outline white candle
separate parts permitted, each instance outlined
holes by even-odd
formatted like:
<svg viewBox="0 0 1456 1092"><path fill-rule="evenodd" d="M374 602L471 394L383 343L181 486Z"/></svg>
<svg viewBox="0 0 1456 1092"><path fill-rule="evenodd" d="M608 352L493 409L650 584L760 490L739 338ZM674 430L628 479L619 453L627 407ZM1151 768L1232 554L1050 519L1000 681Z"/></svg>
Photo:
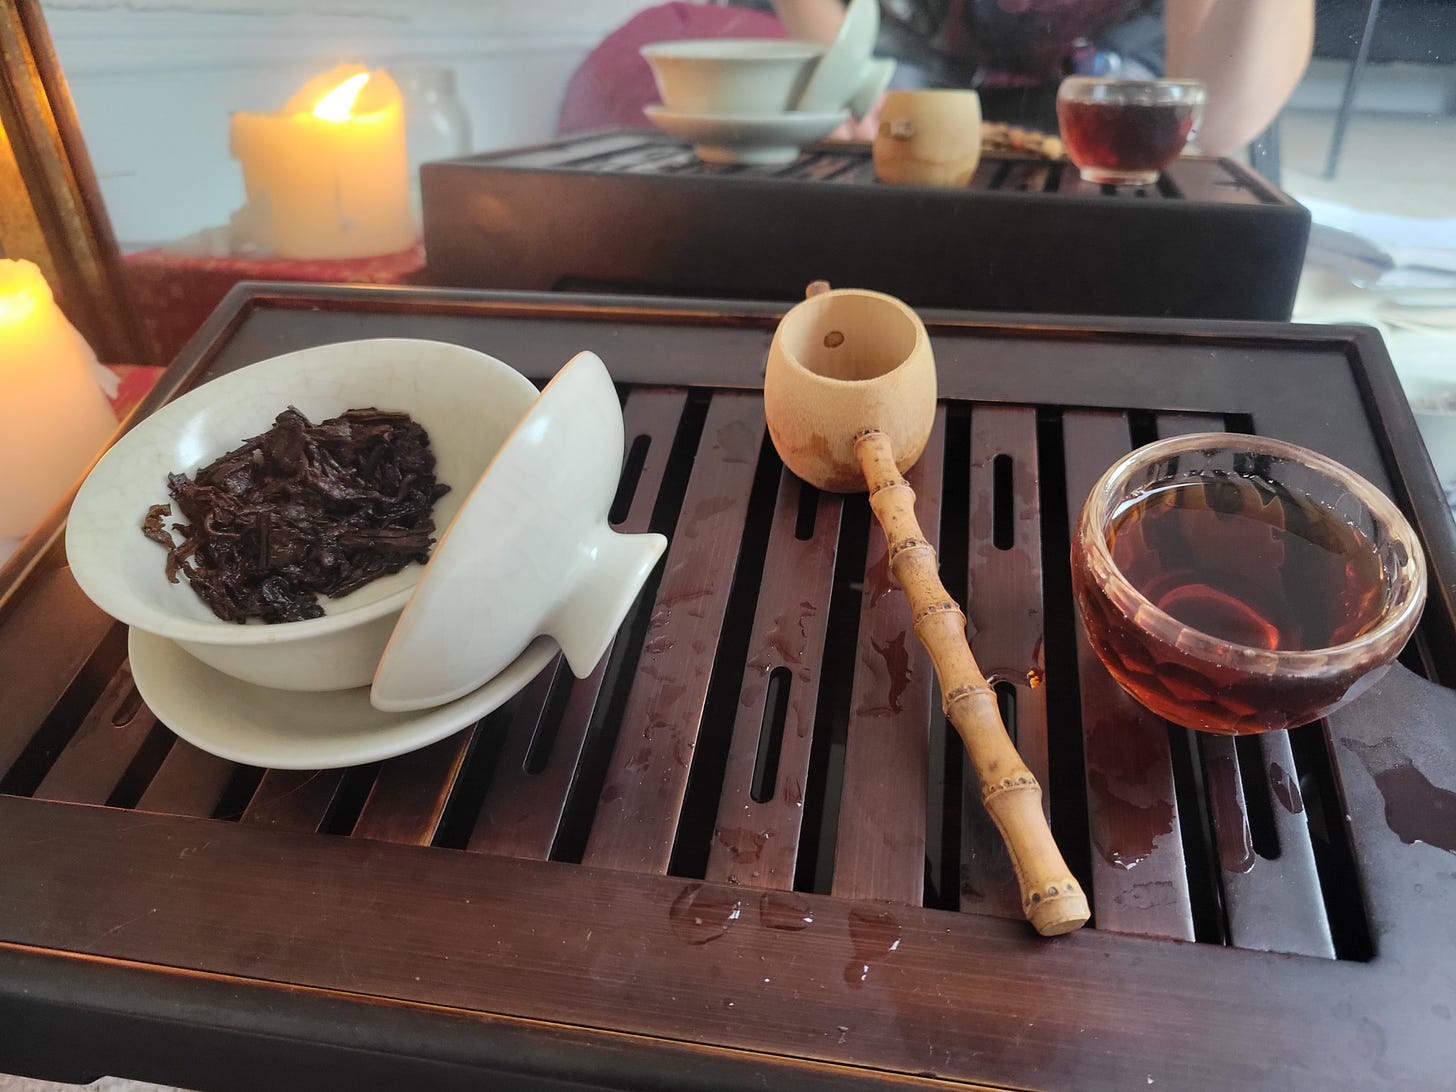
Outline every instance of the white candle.
<svg viewBox="0 0 1456 1092"><path fill-rule="evenodd" d="M270 114L234 113L231 120L231 153L242 165L248 200L245 218L260 245L282 257L300 259L341 259L397 253L412 246L418 235L411 205L402 98L395 82L386 72L344 65L309 81L280 112Z"/></svg>
<svg viewBox="0 0 1456 1092"><path fill-rule="evenodd" d="M34 529L104 446L116 428L116 418L95 380L95 354L58 308L39 268L29 261L0 259L0 539L24 536Z"/></svg>

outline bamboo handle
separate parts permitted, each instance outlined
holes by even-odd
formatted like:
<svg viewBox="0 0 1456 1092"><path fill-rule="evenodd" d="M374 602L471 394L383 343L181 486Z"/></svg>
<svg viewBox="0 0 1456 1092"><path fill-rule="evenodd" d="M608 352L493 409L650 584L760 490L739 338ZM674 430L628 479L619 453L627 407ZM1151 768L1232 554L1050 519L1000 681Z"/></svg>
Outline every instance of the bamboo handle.
<svg viewBox="0 0 1456 1092"><path fill-rule="evenodd" d="M889 563L910 604L916 634L930 654L940 681L945 712L964 743L980 784L982 801L1006 844L1018 880L1024 913L1040 934L1051 936L1075 930L1088 920L1090 913L1085 894L1071 875L1057 847L1043 813L1041 788L1012 745L1001 720L995 693L977 665L966 641L966 618L938 578L936 552L925 539L914 513L914 492L897 470L889 437L877 429L866 429L855 436L855 452L869 490L870 504L887 538Z"/></svg>

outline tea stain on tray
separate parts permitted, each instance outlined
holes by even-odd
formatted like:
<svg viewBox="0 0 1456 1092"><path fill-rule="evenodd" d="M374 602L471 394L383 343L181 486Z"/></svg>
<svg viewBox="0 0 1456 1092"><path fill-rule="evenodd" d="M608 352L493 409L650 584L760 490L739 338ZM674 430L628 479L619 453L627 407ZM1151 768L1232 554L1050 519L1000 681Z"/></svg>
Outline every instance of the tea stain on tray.
<svg viewBox="0 0 1456 1092"><path fill-rule="evenodd" d="M818 613L817 606L806 600L800 602L797 608L783 611L776 616L772 627L763 639L763 650L748 661L748 666L766 674L777 664L795 667L795 673L801 680L808 681L812 674L804 662L808 648L808 621ZM778 659L776 664L769 652L777 653Z"/></svg>
<svg viewBox="0 0 1456 1092"><path fill-rule="evenodd" d="M1208 789L1215 799L1211 800L1215 816L1229 821L1218 825L1220 864L1225 873L1242 874L1250 872L1257 861L1241 787L1239 768L1233 750L1226 748L1215 756L1207 755L1205 761L1209 764L1206 773Z"/></svg>
<svg viewBox="0 0 1456 1092"><path fill-rule="evenodd" d="M734 923L741 919L743 911L742 900L698 883L688 884L674 900L669 910L669 915L675 935L690 944L703 945L722 938Z"/></svg>
<svg viewBox="0 0 1456 1092"><path fill-rule="evenodd" d="M1292 814L1302 813L1304 809L1302 795L1297 781L1279 762L1270 762L1268 770L1269 783L1275 797L1286 811Z"/></svg>
<svg viewBox="0 0 1456 1092"><path fill-rule="evenodd" d="M869 644L880 660L882 667L865 658L861 661L876 681L884 680L884 704L865 704L856 709L856 715L866 717L880 717L901 714L903 707L902 699L911 682L911 666L906 634L903 630L883 642L870 637Z"/></svg>
<svg viewBox="0 0 1456 1092"><path fill-rule="evenodd" d="M1176 907L1179 902L1179 894L1172 881L1160 880L1134 884L1112 900L1120 908L1131 910L1149 910L1160 907Z"/></svg>
<svg viewBox="0 0 1456 1092"><path fill-rule="evenodd" d="M1346 738L1342 744L1358 756L1374 780L1385 801L1384 815L1389 828L1406 844L1420 842L1456 854L1456 793L1434 784L1405 756L1397 751L1393 742L1388 739L1373 745Z"/></svg>
<svg viewBox="0 0 1456 1092"><path fill-rule="evenodd" d="M768 832L760 832L737 827L719 827L715 834L715 841L726 849L736 863L753 863L759 860L770 836Z"/></svg>
<svg viewBox="0 0 1456 1092"><path fill-rule="evenodd" d="M1121 745L1118 739L1124 728L1116 719L1098 718L1087 725L1087 779L1093 808L1103 808L1108 812L1103 822L1093 823L1094 842L1099 853L1110 864L1119 869L1131 870L1153 853L1159 838L1172 833L1175 823L1173 799L1153 795L1149 788L1153 766L1158 756L1150 749ZM1106 808L1111 801L1116 808Z"/></svg>
<svg viewBox="0 0 1456 1092"><path fill-rule="evenodd" d="M759 433L742 421L732 421L717 430L715 437L715 445L723 454L723 461L727 463L746 464L752 463L756 464L760 445Z"/></svg>
<svg viewBox="0 0 1456 1092"><path fill-rule="evenodd" d="M791 892L764 892L759 901L760 923L766 928L782 931L795 932L806 930L814 921L812 908L806 899Z"/></svg>
<svg viewBox="0 0 1456 1092"><path fill-rule="evenodd" d="M899 949L902 939L901 923L889 911L875 911L853 908L848 915L848 927L854 956L844 969L844 981L853 988L860 988L865 984L876 962L884 959Z"/></svg>

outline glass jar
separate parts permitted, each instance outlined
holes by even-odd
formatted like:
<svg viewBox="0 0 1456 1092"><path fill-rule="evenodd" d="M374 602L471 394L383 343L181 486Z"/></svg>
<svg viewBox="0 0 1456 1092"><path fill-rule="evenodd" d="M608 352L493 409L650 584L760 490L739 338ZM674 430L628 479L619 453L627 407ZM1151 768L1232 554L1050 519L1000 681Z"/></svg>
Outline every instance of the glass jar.
<svg viewBox="0 0 1456 1092"><path fill-rule="evenodd" d="M408 161L415 214L420 217L421 205L419 168L422 163L462 156L471 152L471 124L467 111L457 95L455 73L450 67L427 67L390 69L399 86L404 105Z"/></svg>

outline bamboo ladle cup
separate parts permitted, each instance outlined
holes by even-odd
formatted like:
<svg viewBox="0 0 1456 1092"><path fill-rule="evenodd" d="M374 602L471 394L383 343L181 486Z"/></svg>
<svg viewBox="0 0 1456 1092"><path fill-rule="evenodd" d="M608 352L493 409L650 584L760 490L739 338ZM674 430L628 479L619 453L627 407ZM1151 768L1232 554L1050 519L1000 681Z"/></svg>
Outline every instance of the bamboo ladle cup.
<svg viewBox="0 0 1456 1092"><path fill-rule="evenodd" d="M1001 720L995 692L977 666L966 640L966 618L938 578L936 554L916 521L913 491L901 475L918 460L929 437L936 408L936 374L928 336L917 315L901 301L877 292L830 289L821 281L779 323L769 352L764 391L767 424L776 449L790 470L817 488L838 492L869 491L870 505L887 539L889 565L909 600L915 632L933 659L947 716L963 740L979 782L983 802L1005 843L1019 883L1023 912L1041 935L1056 935L1077 929L1090 917L1086 895L1067 868L1043 814L1041 788L1012 745Z"/></svg>

